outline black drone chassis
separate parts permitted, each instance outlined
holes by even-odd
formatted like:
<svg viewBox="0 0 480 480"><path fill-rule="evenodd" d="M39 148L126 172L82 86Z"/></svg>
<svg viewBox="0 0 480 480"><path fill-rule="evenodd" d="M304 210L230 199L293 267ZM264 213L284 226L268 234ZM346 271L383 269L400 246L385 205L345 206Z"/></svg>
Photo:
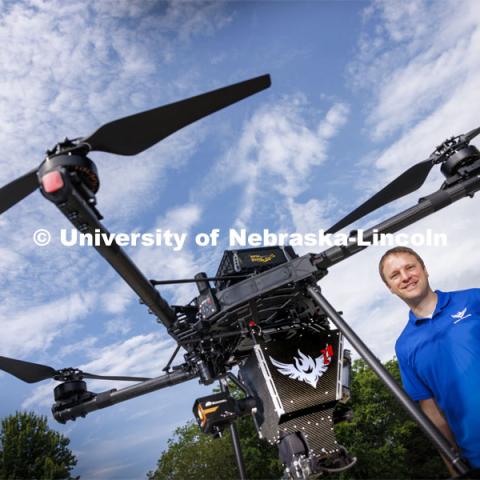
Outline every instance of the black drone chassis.
<svg viewBox="0 0 480 480"><path fill-rule="evenodd" d="M396 383L379 361L322 294L317 282L328 273L329 268L364 249L375 234L394 233L466 196L472 197L480 188L480 152L468 142L480 133L480 128L461 136L448 139L437 148L428 159L413 166L358 208L331 228L330 232L337 231L378 208L420 188L434 164L440 163L446 181L439 190L420 200L418 204L388 219L363 233L362 242L355 238L355 230L350 236L350 243L346 246L330 248L320 253L291 258L284 263L241 280L218 292L216 310L211 315L198 317L199 305L170 306L160 295L154 285L164 283L148 280L117 243L94 245L97 250L133 290L179 345L164 370L167 374L151 379L98 376L71 369L55 371L51 367L0 357L0 368L30 383L50 378L65 381L54 389L55 399L70 398L68 402L57 402L53 409L54 418L61 423L84 416L93 411L198 377L204 385L219 379L222 392L228 394L226 379L231 379L248 395L248 388L229 371L242 360L242 341L255 341L257 325L252 325L235 315L246 305L255 310L254 300L266 297L277 302L298 292L318 311L308 327L315 332L317 320L328 317L393 394L438 449L460 474L467 474L468 467L429 420ZM42 194L56 205L72 224L83 234L110 233L100 222L102 217L96 207L95 195L99 187L96 166L85 155L94 150L124 155L140 153L181 128L212 113L269 87L270 77L265 75L105 124L88 137L64 141L51 150L40 166L0 189L0 214L40 187ZM142 381L128 387L94 394L87 391L83 378ZM232 358L223 357L207 369L198 353L204 344L212 346L216 342L223 342ZM302 328L302 317L274 323L266 322L262 331L266 335ZM241 480L246 477L234 421L229 424ZM184 363L170 368L173 359L182 346L186 352ZM197 276L194 280L198 287L209 278ZM55 185L52 189L45 187L47 175Z"/></svg>
<svg viewBox="0 0 480 480"><path fill-rule="evenodd" d="M469 470L429 420L399 387L375 356L324 297L316 283L321 277L326 276L328 268L365 249L365 245L352 241L350 245L342 247L332 247L318 254L310 254L291 260L287 263L242 281L239 285L246 286L245 291L251 291L250 295L239 299L237 303L244 302L250 298L282 286L288 283L303 284L312 298L325 312L335 325L392 392L401 404L445 457L452 462L460 473L465 473ZM362 244L373 238L374 233L393 233L437 211L466 196L473 196L480 188L480 175L476 175L446 189L438 191L420 200L418 204L396 215L364 232ZM172 372L150 380L118 390L106 391L83 403L55 413L55 418L61 422L74 419L96 410L197 377L198 373L191 372L188 365L181 365ZM95 247L98 251L134 290L141 299L170 331L173 323L174 312L160 296L158 292L118 245L103 245ZM83 233L93 233L97 230L108 233L86 201L72 186L67 200L58 205L60 209L74 225ZM77 213L72 219L72 211Z"/></svg>

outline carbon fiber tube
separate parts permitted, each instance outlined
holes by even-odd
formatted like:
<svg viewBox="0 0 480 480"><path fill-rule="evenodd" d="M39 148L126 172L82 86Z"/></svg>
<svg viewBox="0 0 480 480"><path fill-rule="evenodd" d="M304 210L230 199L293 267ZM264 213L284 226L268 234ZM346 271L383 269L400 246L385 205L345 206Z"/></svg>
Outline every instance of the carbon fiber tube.
<svg viewBox="0 0 480 480"><path fill-rule="evenodd" d="M439 210L467 196L471 196L480 189L480 176L475 176L471 178L444 190L440 190L420 200L418 204L365 231L362 240L366 243L372 240L374 234L390 233L394 233ZM327 268L365 249L369 245L359 245L357 241L353 241L347 246L338 246L332 247L316 255L313 263L319 268Z"/></svg>
<svg viewBox="0 0 480 480"><path fill-rule="evenodd" d="M245 465L242 452L241 447L238 431L234 422L231 422L229 426L231 437L232 444L234 451L237 466L239 475L239 480L247 480ZM229 390L225 380L221 379L219 383L222 392L229 394Z"/></svg>
<svg viewBox="0 0 480 480"><path fill-rule="evenodd" d="M183 371L179 371L164 375L118 390L115 389L98 394L93 398L77 405L67 408L59 410L55 405L52 411L54 418L60 423L64 423L69 420L74 420L79 417L84 417L89 413L142 395L187 381L196 377L198 375Z"/></svg>
<svg viewBox="0 0 480 480"><path fill-rule="evenodd" d="M167 328L171 327L176 318L174 313L168 304L118 244L114 241L110 246L103 243L94 247L135 292L148 307L161 321ZM82 233L89 233L93 235L97 232L108 237L109 233L96 217L92 210L73 186L66 202L57 205L60 210L75 227Z"/></svg>

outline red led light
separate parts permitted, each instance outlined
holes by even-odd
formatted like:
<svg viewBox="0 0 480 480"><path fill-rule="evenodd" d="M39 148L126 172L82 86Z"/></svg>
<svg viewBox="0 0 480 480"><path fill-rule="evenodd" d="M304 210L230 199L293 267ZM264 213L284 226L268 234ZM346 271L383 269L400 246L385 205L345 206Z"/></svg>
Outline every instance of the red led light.
<svg viewBox="0 0 480 480"><path fill-rule="evenodd" d="M53 193L63 188L64 186L64 181L59 171L53 171L46 174L42 177L42 182L43 188L46 193Z"/></svg>
<svg viewBox="0 0 480 480"><path fill-rule="evenodd" d="M252 320L248 322L250 323L248 324L250 328L252 328L256 326L256 325L255 321Z"/></svg>

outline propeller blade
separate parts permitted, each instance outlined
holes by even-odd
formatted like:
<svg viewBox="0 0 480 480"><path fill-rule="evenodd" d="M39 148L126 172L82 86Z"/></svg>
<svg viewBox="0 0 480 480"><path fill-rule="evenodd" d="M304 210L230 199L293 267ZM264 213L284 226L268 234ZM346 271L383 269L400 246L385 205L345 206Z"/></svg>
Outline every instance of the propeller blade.
<svg viewBox="0 0 480 480"><path fill-rule="evenodd" d="M37 169L35 169L16 179L0 189L0 214L4 212L34 191L39 185L37 177Z"/></svg>
<svg viewBox="0 0 480 480"><path fill-rule="evenodd" d="M434 163L430 158L414 165L404 172L376 194L334 225L328 229L325 233L334 233L364 216L393 201L415 191L423 185Z"/></svg>
<svg viewBox="0 0 480 480"><path fill-rule="evenodd" d="M119 381L144 381L149 380L152 378L140 377L118 376L106 376L87 373L82 373L83 378L94 379L114 380Z"/></svg>
<svg viewBox="0 0 480 480"><path fill-rule="evenodd" d="M467 142L469 142L479 134L480 134L480 127L476 128L477 129L472 130L466 134L464 136Z"/></svg>
<svg viewBox="0 0 480 480"><path fill-rule="evenodd" d="M6 357L0 356L0 369L28 383L35 383L53 377L57 374L57 371L51 367L39 364L13 359Z"/></svg>
<svg viewBox="0 0 480 480"><path fill-rule="evenodd" d="M0 369L28 383L35 383L46 379L53 378L62 373L62 372L48 366L0 356ZM142 377L116 376L107 376L91 374L78 371L82 378L97 379L124 381L143 381L150 380L150 378Z"/></svg>
<svg viewBox="0 0 480 480"><path fill-rule="evenodd" d="M271 84L270 75L265 75L212 91L180 101L119 119L110 122L102 126L89 136L81 140L81 143L88 144L91 151L103 151L123 155L135 155L147 149L176 131L206 116L269 87Z"/></svg>

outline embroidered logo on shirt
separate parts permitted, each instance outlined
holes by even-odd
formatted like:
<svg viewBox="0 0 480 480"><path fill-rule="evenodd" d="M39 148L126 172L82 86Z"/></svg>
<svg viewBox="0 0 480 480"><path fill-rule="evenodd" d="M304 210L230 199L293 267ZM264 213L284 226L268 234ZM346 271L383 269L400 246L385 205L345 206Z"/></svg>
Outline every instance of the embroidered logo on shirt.
<svg viewBox="0 0 480 480"><path fill-rule="evenodd" d="M455 319L456 319L453 323L455 324L461 321L462 320L467 318L471 316L471 314L467 314L466 316L467 308L466 306L463 310L453 315L450 316Z"/></svg>

